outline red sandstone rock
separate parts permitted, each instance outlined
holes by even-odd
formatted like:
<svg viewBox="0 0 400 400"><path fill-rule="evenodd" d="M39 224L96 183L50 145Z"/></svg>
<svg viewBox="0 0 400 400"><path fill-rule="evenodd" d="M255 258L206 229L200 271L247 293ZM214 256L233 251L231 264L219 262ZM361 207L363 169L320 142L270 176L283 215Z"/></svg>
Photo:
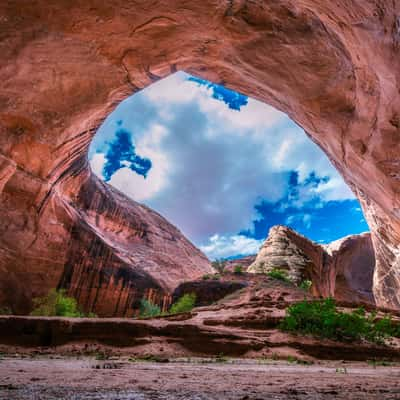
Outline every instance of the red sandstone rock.
<svg viewBox="0 0 400 400"><path fill-rule="evenodd" d="M242 267L243 271L247 271L248 267L253 263L256 257L256 255L250 255L238 259L228 260L226 262L225 266L225 270L230 272L234 272L235 268L235 267L239 266Z"/></svg>
<svg viewBox="0 0 400 400"><path fill-rule="evenodd" d="M27 311L31 295L39 295L63 281L70 283L82 302L108 314L120 308L119 298L133 296L136 289L122 290L119 270L154 277L161 286L170 287L171 283L193 273L194 264L202 274L208 269L207 261L182 238L176 242L159 217L144 207L136 205L98 182L90 172L87 160L88 146L100 123L121 100L158 79L178 70L184 70L266 102L285 112L298 123L325 152L361 201L370 228L377 261L374 279L374 293L378 304L400 307L400 200L399 193L400 113L399 83L400 59L400 3L395 1L366 1L276 0L272 1L162 0L155 3L115 0L106 2L98 0L78 1L12 0L0 3L0 304L12 304L16 311ZM161 254L176 253L167 264L180 260L176 269L159 263ZM156 236L162 232L165 237L156 244ZM159 273L168 269L167 275L159 279ZM141 268L144 259L151 263Z"/></svg>
<svg viewBox="0 0 400 400"><path fill-rule="evenodd" d="M326 245L320 245L308 239L288 227L279 225L271 228L268 237L259 252L254 262L248 267L248 272L255 273L266 273L275 268L287 270L289 278L297 285L307 278L313 282L313 295L325 297L329 296L334 297L338 300L355 303L360 302L366 302L375 303L373 292L373 276L375 260L370 234L366 233L359 235L351 235Z"/></svg>

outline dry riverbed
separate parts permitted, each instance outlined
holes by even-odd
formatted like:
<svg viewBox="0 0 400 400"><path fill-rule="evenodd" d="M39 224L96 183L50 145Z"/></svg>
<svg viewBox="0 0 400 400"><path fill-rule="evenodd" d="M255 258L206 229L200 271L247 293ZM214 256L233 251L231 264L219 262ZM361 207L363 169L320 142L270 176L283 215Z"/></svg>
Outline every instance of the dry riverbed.
<svg viewBox="0 0 400 400"><path fill-rule="evenodd" d="M15 400L29 399L36 400L64 399L75 400L104 399L111 400L169 400L176 399L217 400L305 399L400 399L400 364L381 365L366 363L323 362L310 365L302 365L292 362L268 360L208 359L193 359L159 360L164 362L145 361L132 359L125 357L97 360L93 357L81 357L77 358L56 356L25 357L17 355L2 358L0 362L0 399Z"/></svg>

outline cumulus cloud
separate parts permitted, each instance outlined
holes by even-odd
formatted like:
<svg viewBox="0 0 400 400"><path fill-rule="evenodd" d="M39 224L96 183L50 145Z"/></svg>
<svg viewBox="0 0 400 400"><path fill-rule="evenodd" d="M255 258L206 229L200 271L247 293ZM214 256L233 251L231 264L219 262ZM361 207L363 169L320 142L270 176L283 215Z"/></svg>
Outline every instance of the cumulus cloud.
<svg viewBox="0 0 400 400"><path fill-rule="evenodd" d="M258 240L241 235L223 236L224 235L215 234L209 238L208 243L199 248L205 253L212 259L218 259L225 258L229 257L233 255L240 255L244 256L249 255L256 254L263 243L263 240Z"/></svg>
<svg viewBox="0 0 400 400"><path fill-rule="evenodd" d="M129 132L136 152L141 158L152 160L146 179L133 171L130 165L124 165L112 174L109 182L135 200L142 201L162 214L179 228L211 257L223 257L235 254L248 254L256 252L260 242L237 233L243 230L251 231L258 210L253 207L261 202L280 203L280 207L302 208L303 204L318 199L318 203L339 200L353 199L353 195L320 149L284 114L265 104L244 96L234 96L221 90L214 92L215 86L191 79L184 73L176 73L124 101L104 123L92 144L89 155L93 171L101 176L110 146L120 125ZM297 196L291 196L291 177L294 171L297 175ZM320 178L312 182L308 181L313 173ZM311 219L302 221L308 225L312 223Z"/></svg>

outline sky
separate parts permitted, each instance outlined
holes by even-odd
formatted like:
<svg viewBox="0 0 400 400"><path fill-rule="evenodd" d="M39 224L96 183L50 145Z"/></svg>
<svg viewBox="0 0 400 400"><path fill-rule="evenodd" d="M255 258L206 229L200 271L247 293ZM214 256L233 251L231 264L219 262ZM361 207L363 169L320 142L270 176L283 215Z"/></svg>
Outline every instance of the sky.
<svg viewBox="0 0 400 400"><path fill-rule="evenodd" d="M290 226L305 236L320 243L327 243L347 235L368 231L359 203L325 155L289 117L270 106L238 93L182 72L177 72L123 101L108 117L98 131L90 146L89 157L91 168L98 176L133 199L154 209L175 225L211 259L235 257L257 253L272 226L279 224Z"/></svg>

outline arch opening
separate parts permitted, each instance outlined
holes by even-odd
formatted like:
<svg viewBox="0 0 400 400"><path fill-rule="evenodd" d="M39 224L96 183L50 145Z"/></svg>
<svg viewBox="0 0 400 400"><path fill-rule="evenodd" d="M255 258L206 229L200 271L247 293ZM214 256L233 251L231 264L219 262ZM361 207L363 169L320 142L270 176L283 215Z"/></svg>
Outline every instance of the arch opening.
<svg viewBox="0 0 400 400"><path fill-rule="evenodd" d="M281 112L268 105L209 81L178 71L123 101L113 113L109 115L91 143L89 154L90 165L96 175L134 200L145 204L158 212L179 228L185 235L211 259L236 259L257 254L272 227L276 225L285 225L319 244L327 244L345 236L362 233L368 230L359 202L323 152L308 137L302 129ZM314 253L303 256L302 262L307 268L292 273L302 281L314 280L324 281L330 278L315 275L317 267L313 270ZM346 277L339 272L330 273L340 277L342 287L347 285L351 293L351 270L357 266L350 261ZM372 280L364 280L365 287L355 288L372 294ZM336 291L330 292L320 290L317 294L342 296ZM290 250L286 257L294 257Z"/></svg>

